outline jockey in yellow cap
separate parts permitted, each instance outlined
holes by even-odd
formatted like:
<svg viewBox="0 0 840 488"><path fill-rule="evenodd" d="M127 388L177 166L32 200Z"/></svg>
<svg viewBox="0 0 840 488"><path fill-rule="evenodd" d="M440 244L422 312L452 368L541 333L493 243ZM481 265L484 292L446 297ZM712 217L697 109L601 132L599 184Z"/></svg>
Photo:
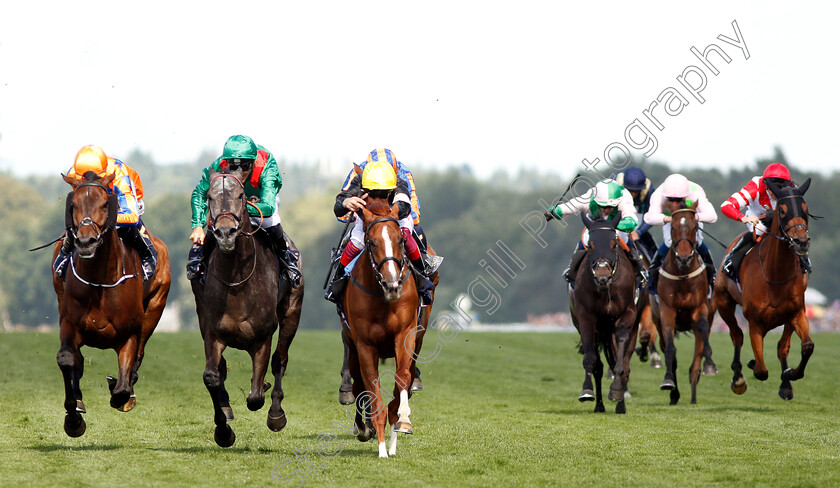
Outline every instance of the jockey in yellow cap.
<svg viewBox="0 0 840 488"><path fill-rule="evenodd" d="M341 220L345 217L349 218L357 211L366 205L364 196L372 192L391 192L392 204L397 203L399 207L399 223L404 237L406 253L413 266L427 277L430 272L424 262L418 243L413 234L419 230L419 216L416 195L412 198L413 193L413 178L400 178L397 173L398 163L392 152L386 148L371 151L366 162L356 167L362 170L361 174L351 171L342 191L337 195L334 210L335 216ZM349 240L342 253L338 270L325 296L327 300L337 302L343 288L346 283L345 268L364 248L364 227L360 218L356 218ZM433 287L431 281L426 278L424 283L418 284L424 306L432 303L431 291Z"/></svg>
<svg viewBox="0 0 840 488"><path fill-rule="evenodd" d="M94 145L86 145L79 150L72 166L67 175L81 180L87 172L92 172L101 177L114 173L115 177L108 188L109 192L116 195L119 206L117 218L117 232L124 242L136 250L142 261L143 275L144 281L148 281L155 273L157 253L141 219L144 209L142 184L138 174L125 163L117 159L108 157L102 149ZM53 265L56 273L63 278L66 271L66 265L73 246L73 239L69 231Z"/></svg>

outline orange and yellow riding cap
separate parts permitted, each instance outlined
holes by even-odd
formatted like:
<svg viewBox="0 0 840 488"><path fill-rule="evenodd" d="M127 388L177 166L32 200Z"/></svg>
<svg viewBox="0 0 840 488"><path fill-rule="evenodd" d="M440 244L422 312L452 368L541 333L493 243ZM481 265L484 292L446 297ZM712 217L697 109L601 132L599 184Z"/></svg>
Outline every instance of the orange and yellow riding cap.
<svg viewBox="0 0 840 488"><path fill-rule="evenodd" d="M98 175L103 176L107 170L108 166L108 157L102 149L94 145L86 145L79 150L75 158L73 168L76 175L81 176L87 172L92 171Z"/></svg>

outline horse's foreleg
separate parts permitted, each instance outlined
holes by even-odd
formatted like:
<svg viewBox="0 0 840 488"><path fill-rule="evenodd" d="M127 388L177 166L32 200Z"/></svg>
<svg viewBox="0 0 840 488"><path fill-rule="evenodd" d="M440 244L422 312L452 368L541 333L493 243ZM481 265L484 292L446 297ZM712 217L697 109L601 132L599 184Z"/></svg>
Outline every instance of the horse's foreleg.
<svg viewBox="0 0 840 488"><path fill-rule="evenodd" d="M359 361L360 371L369 400L370 415L372 424L376 432L379 450L379 457L388 457L385 441L385 430L387 423L387 412L382 397L381 385L379 384L378 365L379 356L375 348L367 345L356 344Z"/></svg>
<svg viewBox="0 0 840 488"><path fill-rule="evenodd" d="M115 382L109 380L109 385L111 393L110 405L114 408L124 412L129 411L134 408L136 401L132 389L131 374L133 370L137 356L139 343L139 335L132 335L126 341L118 350L118 362L119 366L118 375Z"/></svg>
<svg viewBox="0 0 840 488"><path fill-rule="evenodd" d="M361 442L366 442L372 438L374 434L374 429L369 417L371 398L370 393L364 391L364 381L361 375L358 354L354 344L345 342L345 344L348 349L348 366L352 379L352 392L356 408L355 423L357 439Z"/></svg>
<svg viewBox="0 0 840 488"><path fill-rule="evenodd" d="M226 346L214 338L205 337L205 349L206 363L203 375L204 383L212 399L214 410L214 422L216 426L214 438L219 447L230 447L235 441L235 435L233 431L227 424L227 417L222 407L222 402L227 399L228 395L224 387L224 375L220 370L220 365L224 363L222 354Z"/></svg>
<svg viewBox="0 0 840 488"><path fill-rule="evenodd" d="M287 421L285 413L282 407L282 402L284 398L284 392L282 388L282 378L284 377L288 363L289 355L289 348L297 327L295 323L295 331L290 334L285 332L285 328L281 328L278 338L278 342L271 359L272 374L275 380L275 384L271 394L271 406L268 413L267 424L269 429L276 432L282 430L285 426Z"/></svg>
<svg viewBox="0 0 840 488"><path fill-rule="evenodd" d="M670 390L670 404L673 405L677 404L680 396L677 384L676 372L677 368L677 359L674 332L675 328L676 314L670 307L661 307L660 335L665 356L666 372L663 381L660 386L661 390Z"/></svg>
<svg viewBox="0 0 840 488"><path fill-rule="evenodd" d="M627 388L627 379L629 379L629 358L632 353L632 348L635 342L638 326L635 322L635 311L632 313L625 313L623 317L616 323L613 339L614 355L614 365L612 369L614 374L614 379L610 387L609 399L614 402L620 402L624 400L624 394ZM605 348L609 346L605 344Z"/></svg>
<svg viewBox="0 0 840 488"><path fill-rule="evenodd" d="M790 380L794 381L802 378L808 361L813 353L814 348L814 344L810 336L809 323L803 308L795 319L790 322L799 337L801 341L801 360L799 365L793 370L788 370L782 373Z"/></svg>
<svg viewBox="0 0 840 488"><path fill-rule="evenodd" d="M395 455L397 439L395 433L413 434L413 430L410 418L409 394L412 383L412 374L411 370L415 355L416 337L416 324L412 324L404 333L397 335L395 342L395 359L396 365L395 384L393 394L393 398L389 404L389 422L392 426L391 442L388 451L389 455Z"/></svg>
<svg viewBox="0 0 840 488"><path fill-rule="evenodd" d="M341 377L341 384L339 390L339 402L343 405L347 405L353 403L355 399L353 393L353 386L349 369L349 358L350 352L345 337L346 331L342 325L342 339L344 347L343 361L340 373Z"/></svg>
<svg viewBox="0 0 840 488"><path fill-rule="evenodd" d="M731 365L733 371L733 375L730 386L733 392L737 394L743 394L747 388L747 384L742 372L743 366L740 359L741 348L743 347L744 336L735 316L735 311L736 303L725 289L721 292L716 288L713 308L717 309L718 314L728 327L730 338L733 345L733 359Z"/></svg>
<svg viewBox="0 0 840 488"><path fill-rule="evenodd" d="M73 331L69 324L62 323L61 332L61 346L56 357L57 363L62 373L65 387L65 400L64 405L66 413L64 428L67 435L71 437L78 437L84 434L86 427L85 422L81 415L85 410L82 402L79 381L82 375L83 360L79 351L82 341L81 337Z"/></svg>
<svg viewBox="0 0 840 488"><path fill-rule="evenodd" d="M749 329L750 337L755 359L747 364L749 368L753 369L754 375L758 380L763 381L767 380L769 374L764 360L763 343L766 332L761 326L752 320L749 320Z"/></svg>
<svg viewBox="0 0 840 488"><path fill-rule="evenodd" d="M252 411L257 411L264 405L265 399L265 392L270 386L265 381L265 376L268 368L268 364L271 351L272 336L269 336L260 346L253 350L249 351L252 359L252 371L251 388L248 396L246 402L248 409Z"/></svg>
<svg viewBox="0 0 840 488"><path fill-rule="evenodd" d="M785 323L782 335L777 345L777 356L780 362L782 371L781 376L782 380L778 394L783 400L789 400L793 398L793 391L791 381L789 377L792 371L788 366L788 356L790 348L791 339L794 329L791 323Z"/></svg>
<svg viewBox="0 0 840 488"><path fill-rule="evenodd" d="M596 404L594 410L595 413L601 413L605 412L605 407L603 402L602 393L603 361L602 363L600 356L596 351L595 360L592 370L592 375L587 374L587 375L584 385L584 392L586 388L586 380L589 380L594 374L594 383ZM580 401L584 401L584 399L579 398ZM592 387L590 379L590 388Z"/></svg>

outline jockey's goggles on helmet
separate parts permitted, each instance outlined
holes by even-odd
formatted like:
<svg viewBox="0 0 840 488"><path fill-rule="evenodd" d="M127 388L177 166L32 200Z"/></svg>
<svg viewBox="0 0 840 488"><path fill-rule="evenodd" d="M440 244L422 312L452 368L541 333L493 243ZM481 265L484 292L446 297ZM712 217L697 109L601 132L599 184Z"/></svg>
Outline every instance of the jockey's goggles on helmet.
<svg viewBox="0 0 840 488"><path fill-rule="evenodd" d="M227 160L228 166L231 170L236 170L240 169L244 171L250 170L253 165L254 161L253 159L243 159L236 158Z"/></svg>
<svg viewBox="0 0 840 488"><path fill-rule="evenodd" d="M667 197L667 200L670 202L681 202L685 201L685 198L681 197Z"/></svg>

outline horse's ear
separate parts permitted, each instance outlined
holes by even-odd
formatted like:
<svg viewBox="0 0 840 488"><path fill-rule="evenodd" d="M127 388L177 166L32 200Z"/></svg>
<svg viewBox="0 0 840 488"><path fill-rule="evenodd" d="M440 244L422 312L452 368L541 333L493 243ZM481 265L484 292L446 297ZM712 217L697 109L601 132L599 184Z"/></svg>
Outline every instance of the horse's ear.
<svg viewBox="0 0 840 488"><path fill-rule="evenodd" d="M621 219L619 218L615 218L609 221L610 225L613 229L617 229L617 227L619 224Z"/></svg>
<svg viewBox="0 0 840 488"><path fill-rule="evenodd" d="M689 208L693 210L695 210L698 208L699 204L699 200L695 200Z"/></svg>
<svg viewBox="0 0 840 488"><path fill-rule="evenodd" d="M582 212L581 214L581 218L584 225L587 229L589 229L594 221L588 214L587 212Z"/></svg>
<svg viewBox="0 0 840 488"><path fill-rule="evenodd" d="M772 192L774 196L778 199L779 195L780 189L777 185L765 178L764 180L763 180L768 189Z"/></svg>
<svg viewBox="0 0 840 488"><path fill-rule="evenodd" d="M64 174L61 174L61 175L65 182L66 182L71 185L74 189L75 190L81 182L81 180L69 176Z"/></svg>
<svg viewBox="0 0 840 488"><path fill-rule="evenodd" d="M799 186L797 190L798 190L799 195L802 196L805 194L809 187L811 182L811 178L810 177L804 181L802 185Z"/></svg>
<svg viewBox="0 0 840 488"><path fill-rule="evenodd" d="M399 221L399 204L400 203L396 202L391 206L391 216L398 219Z"/></svg>
<svg viewBox="0 0 840 488"><path fill-rule="evenodd" d="M73 198L76 192L72 191L67 194L66 200L65 221L65 229L70 229L76 226L73 219Z"/></svg>
<svg viewBox="0 0 840 488"><path fill-rule="evenodd" d="M108 214L105 225L106 229L113 230L116 228L117 218L119 208L118 197L116 194L110 194L108 197Z"/></svg>
<svg viewBox="0 0 840 488"><path fill-rule="evenodd" d="M208 174L208 179L211 180L219 173L216 170L211 167Z"/></svg>
<svg viewBox="0 0 840 488"><path fill-rule="evenodd" d="M105 186L107 187L112 183L116 176L116 173L114 172L100 179L100 183Z"/></svg>
<svg viewBox="0 0 840 488"><path fill-rule="evenodd" d="M354 169L354 173L357 174L361 174L363 171L361 167L358 164L354 163L353 162Z"/></svg>

